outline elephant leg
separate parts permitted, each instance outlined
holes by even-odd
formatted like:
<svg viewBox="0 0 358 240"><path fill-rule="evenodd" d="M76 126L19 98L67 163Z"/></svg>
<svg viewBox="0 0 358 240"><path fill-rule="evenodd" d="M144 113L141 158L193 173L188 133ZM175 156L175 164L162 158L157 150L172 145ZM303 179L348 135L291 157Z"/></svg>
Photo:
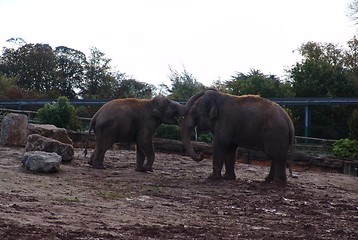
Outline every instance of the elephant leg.
<svg viewBox="0 0 358 240"><path fill-rule="evenodd" d="M277 158L276 164L275 165L274 182L285 183L286 183L287 179L286 172L286 158L284 157L280 157L282 158Z"/></svg>
<svg viewBox="0 0 358 240"><path fill-rule="evenodd" d="M146 171L143 166L144 165L145 155L139 147L137 145L136 150L136 167L135 171L143 172L147 172Z"/></svg>
<svg viewBox="0 0 358 240"><path fill-rule="evenodd" d="M223 175L223 179L232 180L236 179L235 169L236 153L236 147L232 147L234 148L227 149L227 155L225 161L225 174Z"/></svg>
<svg viewBox="0 0 358 240"><path fill-rule="evenodd" d="M152 148L148 148L147 152L146 150L147 156L147 161L145 165L144 164L144 169L146 169L146 171L153 172L153 165L155 157L154 149Z"/></svg>
<svg viewBox="0 0 358 240"><path fill-rule="evenodd" d="M223 166L226 153L222 151L223 148L218 144L214 141L213 146L213 156L212 154L213 162L213 171L209 176L208 178L211 179L220 179L222 178L221 173Z"/></svg>
<svg viewBox="0 0 358 240"><path fill-rule="evenodd" d="M142 172L147 172L145 171L153 172L153 165L155 157L154 148L152 139L146 141L146 139L142 140L137 141L137 153L139 149L145 157L146 155L147 160L146 164L143 166L142 164ZM137 158L137 162L138 164L138 160ZM144 160L143 158L143 162L144 164ZM138 168L138 165L137 166Z"/></svg>
<svg viewBox="0 0 358 240"><path fill-rule="evenodd" d="M271 133L269 134L268 134L264 142L264 150L267 156L271 161L271 165L269 173L265 179L265 181L270 182L275 182L284 183L287 181L286 170L286 161L287 159L289 146L287 141L288 137L279 137L274 141L270 136L274 134L275 133Z"/></svg>
<svg viewBox="0 0 358 240"><path fill-rule="evenodd" d="M107 137L106 141L107 140L106 142L100 142L96 144L96 147L92 155L91 156L89 163L93 168L102 169L104 169L104 164L103 164L106 151L113 145L114 141L110 141ZM100 139L106 139L104 138L97 138Z"/></svg>
<svg viewBox="0 0 358 240"><path fill-rule="evenodd" d="M98 149L96 146L96 149L94 151L92 156L91 156L92 160L89 160L92 162L88 163L94 168L100 169L104 169L104 164L103 164L105 152L107 152L102 149ZM93 156L93 159L92 157Z"/></svg>
<svg viewBox="0 0 358 240"><path fill-rule="evenodd" d="M265 177L265 181L268 182L272 182L274 178L274 174L275 164L273 160L271 158L271 164L269 174Z"/></svg>
<svg viewBox="0 0 358 240"><path fill-rule="evenodd" d="M275 157L277 158L271 158L271 164L270 171L268 175L265 179L265 181L270 182L286 183L287 179L286 171L285 166L286 162L285 158L279 157Z"/></svg>

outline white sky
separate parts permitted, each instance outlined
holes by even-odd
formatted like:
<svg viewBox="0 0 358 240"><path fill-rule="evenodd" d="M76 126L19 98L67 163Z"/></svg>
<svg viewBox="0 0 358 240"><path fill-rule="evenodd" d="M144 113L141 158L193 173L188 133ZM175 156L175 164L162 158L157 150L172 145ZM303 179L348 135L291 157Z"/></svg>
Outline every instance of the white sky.
<svg viewBox="0 0 358 240"><path fill-rule="evenodd" d="M88 54L90 47L96 47L112 60L112 66L118 70L132 76L137 80L157 85L161 83L169 84L169 66L181 73L184 68L200 82L208 86L216 79L227 80L237 72L247 73L252 68L260 70L265 74L274 74L283 78L284 70L293 65L299 58L298 54L293 51L308 41L336 43L343 46L355 35L358 28L347 16L347 6L352 0L100 0L0 0L0 48L7 45L6 40L13 37L21 37L28 43L49 43L53 48L61 45L76 49Z"/></svg>

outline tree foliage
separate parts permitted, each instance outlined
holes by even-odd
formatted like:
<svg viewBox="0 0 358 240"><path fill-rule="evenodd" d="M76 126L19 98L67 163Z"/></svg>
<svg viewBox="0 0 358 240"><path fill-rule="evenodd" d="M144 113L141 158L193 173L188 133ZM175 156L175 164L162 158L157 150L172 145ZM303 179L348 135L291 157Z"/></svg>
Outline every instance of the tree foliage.
<svg viewBox="0 0 358 240"><path fill-rule="evenodd" d="M51 90L55 85L55 56L51 47L47 44L27 44L17 49L5 49L2 56L2 64L5 65L1 68L5 76L17 78L17 85L25 90L32 90L38 93L45 93Z"/></svg>
<svg viewBox="0 0 358 240"><path fill-rule="evenodd" d="M270 98L275 97L292 97L294 94L289 83L284 83L279 80L275 75L267 75L263 74L260 70L251 69L249 73L245 74L246 73L236 73L236 75L232 76L232 79L225 82L226 87L229 93L236 95L254 94L259 95L262 97Z"/></svg>
<svg viewBox="0 0 358 240"><path fill-rule="evenodd" d="M119 82L118 88L116 92L120 97L127 98L151 98L153 95L153 91L155 88L153 85L142 82L137 81L134 79L124 79Z"/></svg>
<svg viewBox="0 0 358 240"><path fill-rule="evenodd" d="M76 97L77 93L76 94L76 89L80 89L84 81L84 69L86 65L86 58L85 54L80 51L70 48L64 46L56 47L54 51L56 59L56 82L58 90L61 96L66 96L71 99Z"/></svg>
<svg viewBox="0 0 358 240"><path fill-rule="evenodd" d="M169 97L173 99L188 99L196 93L200 91L205 90L206 88L202 83L198 82L196 78L184 68L183 72L178 72L178 71L171 68L169 68L170 71L169 78L171 82L171 87L164 86L168 89L167 90L169 93Z"/></svg>
<svg viewBox="0 0 358 240"><path fill-rule="evenodd" d="M115 88L116 83L115 79L110 72L111 68L110 64L111 60L105 56L105 54L96 48L90 48L90 55L87 63L85 67L85 80L81 88L81 94L86 98L108 98L112 89Z"/></svg>
<svg viewBox="0 0 358 240"><path fill-rule="evenodd" d="M4 77L6 76L0 75L0 99L24 99L33 98L35 97L33 93L28 91L26 91L19 87L16 83L16 78Z"/></svg>
<svg viewBox="0 0 358 240"><path fill-rule="evenodd" d="M293 90L295 93L296 97L354 97L358 96L357 71L358 73L357 62L357 53L358 41L354 38L349 43L349 49L344 49L332 43L323 43L309 42L301 46L298 50L302 57L302 61L298 62L288 71L292 82ZM348 135L349 130L347 123L352 107L348 106L311 106L311 112L310 119L312 123L311 135L324 138L341 138ZM298 121L295 125L303 125L304 119L303 109L295 108L294 114ZM302 134L299 129L296 133Z"/></svg>
<svg viewBox="0 0 358 240"><path fill-rule="evenodd" d="M330 43L325 44L312 42L305 43L298 50L304 59L300 62L299 62L289 71L293 82L293 89L296 94L296 97L346 97L353 96L357 93L355 88L352 84L352 81L348 79L347 71L348 69L345 63L348 62L347 55L342 49L335 45Z"/></svg>
<svg viewBox="0 0 358 240"><path fill-rule="evenodd" d="M28 44L22 39L14 38L8 40L13 43L18 47L4 48L0 60L0 75L8 79L15 79L14 86L8 87L5 94L4 90L0 93L4 96L19 98L26 98L30 96L36 98L56 98L60 96L65 96L70 99L75 98L102 98L107 99L128 97L147 98L151 97L155 86L148 84L139 82L123 73L113 70L110 64L112 59L107 58L104 53L94 47L90 49L90 54L88 57L80 51L64 46L60 46L53 49L47 44ZM6 81L2 78L2 85Z"/></svg>

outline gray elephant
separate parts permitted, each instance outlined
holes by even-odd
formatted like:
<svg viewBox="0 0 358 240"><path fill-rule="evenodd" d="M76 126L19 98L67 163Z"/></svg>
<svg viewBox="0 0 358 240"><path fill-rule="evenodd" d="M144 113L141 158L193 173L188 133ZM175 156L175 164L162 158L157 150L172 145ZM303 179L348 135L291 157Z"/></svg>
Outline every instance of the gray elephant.
<svg viewBox="0 0 358 240"><path fill-rule="evenodd" d="M132 143L136 143L136 171L153 171L153 164L155 156L153 142L153 137L157 128L161 123L172 124L177 124L177 118L184 114L184 106L163 96L157 96L150 100L130 99L119 99L113 100L105 104L96 112L91 121L84 153L87 154L88 139L92 129L94 130L96 141L96 147L90 158L88 163L95 168L104 168L103 162L106 151L116 142ZM144 165L145 158L147 158L146 164Z"/></svg>
<svg viewBox="0 0 358 240"><path fill-rule="evenodd" d="M214 179L224 178L225 179L236 179L234 168L236 157L236 151L238 146L249 149L264 151L271 162L270 171L265 181L287 182L286 169L286 164L289 153L294 143L294 126L288 114L277 104L273 102L255 95L235 96L223 93L213 90L207 90L192 97L185 106L187 112L181 124L182 141L187 152L192 159L196 161L201 161L204 157L196 155L191 140L192 131L196 127L198 131L210 131L214 134L213 149L213 171L209 178ZM222 169L225 164L225 172L223 176L221 174Z"/></svg>

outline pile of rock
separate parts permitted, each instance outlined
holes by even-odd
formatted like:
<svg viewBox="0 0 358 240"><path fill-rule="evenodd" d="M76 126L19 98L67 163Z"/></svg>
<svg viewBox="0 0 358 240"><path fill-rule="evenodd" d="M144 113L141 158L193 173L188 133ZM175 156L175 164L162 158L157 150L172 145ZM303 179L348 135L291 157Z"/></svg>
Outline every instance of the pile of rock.
<svg viewBox="0 0 358 240"><path fill-rule="evenodd" d="M22 159L23 166L27 169L31 171L45 173L58 172L60 169L60 164L63 162L71 162L74 156L74 149L72 141L68 136L66 129L57 127L53 125L41 124L34 124L28 123L28 119L26 115L9 113L3 119L1 127L0 144L4 146L12 146L25 147L25 153Z"/></svg>

